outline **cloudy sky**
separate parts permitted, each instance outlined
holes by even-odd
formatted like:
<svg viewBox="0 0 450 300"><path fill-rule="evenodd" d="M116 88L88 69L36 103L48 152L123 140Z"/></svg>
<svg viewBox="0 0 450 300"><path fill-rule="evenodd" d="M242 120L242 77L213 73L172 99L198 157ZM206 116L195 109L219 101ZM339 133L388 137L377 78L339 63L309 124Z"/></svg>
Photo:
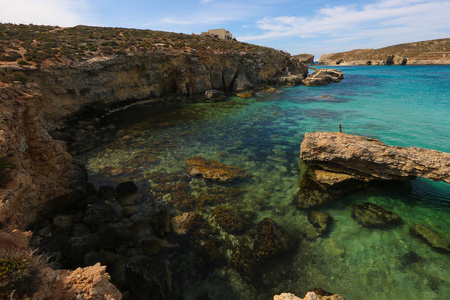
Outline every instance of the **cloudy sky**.
<svg viewBox="0 0 450 300"><path fill-rule="evenodd" d="M227 28L238 40L287 51L292 54L311 53L318 59L321 54L337 52L361 48L378 48L395 44L433 39L450 37L450 0L342 0L338 1L318 0L127 0L0 0L0 22L64 26L87 25L138 28L188 33L197 33L215 28Z"/></svg>

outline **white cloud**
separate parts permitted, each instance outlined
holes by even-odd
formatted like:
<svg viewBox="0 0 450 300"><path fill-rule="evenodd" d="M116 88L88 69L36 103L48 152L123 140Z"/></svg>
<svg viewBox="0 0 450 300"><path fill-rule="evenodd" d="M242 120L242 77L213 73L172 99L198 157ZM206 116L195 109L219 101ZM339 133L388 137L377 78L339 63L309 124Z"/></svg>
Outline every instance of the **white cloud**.
<svg viewBox="0 0 450 300"><path fill-rule="evenodd" d="M377 1L367 5L355 5L326 7L319 10L315 16L307 18L298 16L265 17L258 22L258 27L263 30L263 34L244 37L240 37L240 40L248 41L277 39L281 37L297 37L304 38L327 37L331 40L336 39L355 40L359 39L384 40L395 40L400 41L406 37L410 39L430 39L440 37L446 37L450 31L450 26L448 14L450 10L450 1L412 0L386 0Z"/></svg>
<svg viewBox="0 0 450 300"><path fill-rule="evenodd" d="M86 23L86 20L82 17L82 13L88 9L88 5L86 0L32 0L0 0L0 22L7 23L17 23L44 25L73 26Z"/></svg>

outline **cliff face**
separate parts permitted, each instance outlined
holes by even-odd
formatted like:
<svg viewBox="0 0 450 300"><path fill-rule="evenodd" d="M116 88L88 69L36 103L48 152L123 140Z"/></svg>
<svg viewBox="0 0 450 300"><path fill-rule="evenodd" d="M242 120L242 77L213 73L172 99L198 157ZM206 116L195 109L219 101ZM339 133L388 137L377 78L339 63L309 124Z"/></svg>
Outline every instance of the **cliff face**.
<svg viewBox="0 0 450 300"><path fill-rule="evenodd" d="M307 76L307 68L303 65L289 56L276 51L272 53L238 52L219 53L211 51L195 52L191 54L167 51L136 55L105 57L95 57L80 63L67 64L63 63L51 65L46 69L29 73L33 80L39 84L45 101L43 109L44 118L48 121L57 122L85 106L99 106L104 109L115 103L123 101L133 101L173 94L182 95L202 94L205 90L214 89L226 91L240 91L248 89L253 89L270 84L283 84L287 75L293 75L297 78L303 78Z"/></svg>
<svg viewBox="0 0 450 300"><path fill-rule="evenodd" d="M450 64L450 39L434 40L403 44L396 45L378 49L358 49L350 51L337 53L327 54L322 55L319 60L319 64L332 65L411 65Z"/></svg>
<svg viewBox="0 0 450 300"><path fill-rule="evenodd" d="M0 157L14 166L9 171L11 179L0 186L0 227L23 227L35 220L38 215L59 206L66 204L76 198L77 190L80 194L84 194L85 179L82 168L73 162L72 158L66 151L66 146L64 142L52 139L47 130L45 121L40 113L40 108L44 106L45 99L40 95L38 87L34 84L29 84L25 86L19 82L9 85L0 83L0 109L2 117L0 121Z"/></svg>
<svg viewBox="0 0 450 300"><path fill-rule="evenodd" d="M190 95L202 93L210 88L226 91L238 91L248 89L254 89L270 84L284 84L292 80L296 82L307 75L307 68L286 54L274 50L262 53L249 51L203 51L187 53L180 51L161 51L132 55L96 56L81 62L70 60L47 64L39 69L15 67L27 75L33 83L24 85L18 81L12 84L0 84L0 107L2 114L0 121L0 158L14 164L10 174L12 179L0 188L0 227L24 227L41 215L57 207L69 204L85 194L86 178L81 167L76 164L67 150L64 142L55 140L49 135L48 131L56 128L74 114L88 106L107 111L111 105L126 101L134 101L167 95Z"/></svg>

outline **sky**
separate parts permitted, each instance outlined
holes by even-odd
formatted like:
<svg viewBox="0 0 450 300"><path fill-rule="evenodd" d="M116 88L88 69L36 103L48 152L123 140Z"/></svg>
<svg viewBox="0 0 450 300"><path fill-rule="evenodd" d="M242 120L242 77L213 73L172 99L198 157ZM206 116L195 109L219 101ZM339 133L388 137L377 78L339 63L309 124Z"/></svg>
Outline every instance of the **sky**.
<svg viewBox="0 0 450 300"><path fill-rule="evenodd" d="M224 28L230 31L237 40L286 51L294 55L304 53L314 54L317 61L322 54L366 48L379 48L397 44L450 37L450 0L342 0L338 1L314 0L148 0L0 0L0 22L5 23L47 25L54 25L65 27L80 25L149 29L191 34L218 28Z"/></svg>

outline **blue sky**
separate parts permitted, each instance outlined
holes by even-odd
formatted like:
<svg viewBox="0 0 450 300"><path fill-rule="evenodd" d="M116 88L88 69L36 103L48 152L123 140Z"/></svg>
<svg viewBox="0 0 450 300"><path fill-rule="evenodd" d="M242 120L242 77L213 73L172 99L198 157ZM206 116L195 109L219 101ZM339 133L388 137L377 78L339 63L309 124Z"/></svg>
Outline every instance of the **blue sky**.
<svg viewBox="0 0 450 300"><path fill-rule="evenodd" d="M311 53L318 59L321 54L351 50L359 48L378 48L395 44L433 39L450 37L450 0L342 0L338 1L316 0L170 0L132 0L126 1L104 0L0 0L0 22L25 23L65 26L88 25L136 28L188 33L199 33L208 29L227 28L238 40L283 50L292 54Z"/></svg>

